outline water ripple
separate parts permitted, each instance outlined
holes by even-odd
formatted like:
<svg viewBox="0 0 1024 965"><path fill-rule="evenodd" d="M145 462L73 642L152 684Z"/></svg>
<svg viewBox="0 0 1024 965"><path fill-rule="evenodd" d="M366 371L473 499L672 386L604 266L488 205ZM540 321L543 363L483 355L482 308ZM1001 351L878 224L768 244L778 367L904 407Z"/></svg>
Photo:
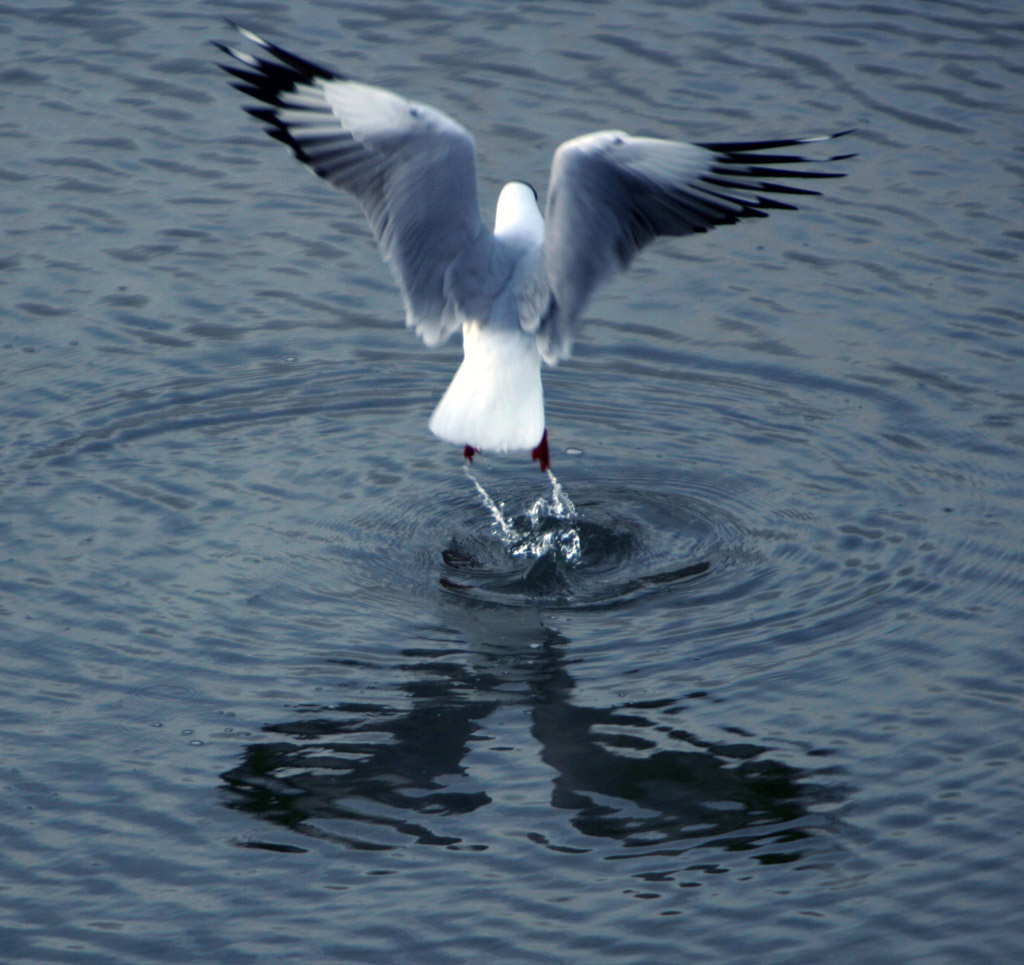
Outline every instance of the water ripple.
<svg viewBox="0 0 1024 965"><path fill-rule="evenodd" d="M655 593L665 593L713 572L717 578L730 568L741 542L734 519L700 501L669 492L622 490L595 492L590 485L580 490L578 509L552 475L552 497L536 497L518 511L494 502L474 476L473 481L494 521L487 532L475 527L453 538L442 554L444 566L440 585L453 594L506 605L577 609L616 606Z"/></svg>

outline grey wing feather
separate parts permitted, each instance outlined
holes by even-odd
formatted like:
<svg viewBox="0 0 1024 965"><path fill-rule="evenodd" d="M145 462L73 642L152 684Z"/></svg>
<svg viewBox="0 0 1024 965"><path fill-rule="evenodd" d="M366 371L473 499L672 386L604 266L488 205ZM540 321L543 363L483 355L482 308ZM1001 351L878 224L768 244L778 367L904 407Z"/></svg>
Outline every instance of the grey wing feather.
<svg viewBox="0 0 1024 965"><path fill-rule="evenodd" d="M539 327L539 346L546 360L552 363L569 356L580 313L597 284L627 267L638 252L655 237L688 235L750 217L764 217L769 209L793 209L794 205L764 196L768 194L805 195L819 192L782 183L779 179L837 177L843 175L790 169L783 166L806 160L803 156L773 153L780 149L841 136L739 143L695 144L632 136L614 130L585 135L562 144L554 156L545 216L545 268L552 297ZM824 160L839 160L853 155L841 155Z"/></svg>
<svg viewBox="0 0 1024 965"><path fill-rule="evenodd" d="M234 86L268 106L247 109L321 177L359 199L381 251L393 272L406 304L407 322L430 345L440 342L460 326L462 317L447 295L446 275L455 263L472 255L473 248L488 244L490 236L482 224L477 194L475 145L470 134L456 122L431 106L414 103L386 90L351 81L239 28L242 34L276 59L258 57L218 44L237 63L222 67L239 81Z"/></svg>

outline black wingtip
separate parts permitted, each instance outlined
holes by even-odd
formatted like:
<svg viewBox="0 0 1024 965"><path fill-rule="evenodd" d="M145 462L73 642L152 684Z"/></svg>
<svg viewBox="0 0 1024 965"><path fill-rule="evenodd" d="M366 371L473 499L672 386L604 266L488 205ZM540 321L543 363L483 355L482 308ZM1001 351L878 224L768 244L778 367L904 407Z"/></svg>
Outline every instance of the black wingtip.
<svg viewBox="0 0 1024 965"><path fill-rule="evenodd" d="M855 127L831 134L799 138L787 138L768 140L733 142L702 142L698 146L714 151L735 154L796 147L818 143L822 143L846 136L856 131Z"/></svg>
<svg viewBox="0 0 1024 965"><path fill-rule="evenodd" d="M226 16L223 17L226 24L247 40L252 42L265 49L270 49L271 44L259 35Z"/></svg>
<svg viewBox="0 0 1024 965"><path fill-rule="evenodd" d="M276 111L272 108L268 108L247 106L243 108L247 113L263 123L280 126L280 122L277 117ZM234 85L236 89L243 90L240 85Z"/></svg>
<svg viewBox="0 0 1024 965"><path fill-rule="evenodd" d="M336 79L346 79L343 75L292 53L285 49L267 40L255 32L224 16L225 22L245 39L261 48L295 71L309 79L316 77L327 80ZM232 50L223 45L217 44L219 48L232 56L236 56Z"/></svg>

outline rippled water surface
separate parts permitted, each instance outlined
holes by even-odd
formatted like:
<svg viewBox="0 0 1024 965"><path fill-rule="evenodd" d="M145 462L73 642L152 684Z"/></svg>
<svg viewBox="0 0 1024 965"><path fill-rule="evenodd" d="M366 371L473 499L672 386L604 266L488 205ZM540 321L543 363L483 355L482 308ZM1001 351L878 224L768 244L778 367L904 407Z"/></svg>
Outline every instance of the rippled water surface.
<svg viewBox="0 0 1024 965"><path fill-rule="evenodd" d="M1024 960L1024 631L1024 360L1022 322L1024 16L1016 2L902 2L357 3L56 0L1 6L0 323L0 714L3 847L0 855L0 958L15 963L879 962L1002 963ZM796 212L654 247L593 301L575 358L546 376L553 477L520 458L480 456L467 471L457 450L430 437L425 422L459 360L458 345L428 353L402 326L401 303L355 205L306 173L245 116L207 41L229 39L223 13L338 69L440 106L477 134L485 209L511 176L543 186L555 144L598 127L715 141L855 129L847 175Z"/></svg>

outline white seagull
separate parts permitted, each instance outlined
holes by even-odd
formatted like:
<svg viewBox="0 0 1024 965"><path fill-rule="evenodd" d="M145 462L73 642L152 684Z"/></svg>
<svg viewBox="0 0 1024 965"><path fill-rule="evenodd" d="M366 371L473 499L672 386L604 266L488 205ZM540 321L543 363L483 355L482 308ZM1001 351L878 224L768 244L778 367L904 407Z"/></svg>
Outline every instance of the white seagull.
<svg viewBox="0 0 1024 965"><path fill-rule="evenodd" d="M216 44L235 63L220 65L237 80L233 86L263 103L246 109L319 176L357 197L403 296L407 323L432 347L462 328L464 359L428 423L433 434L463 447L467 460L480 450L499 452L528 450L546 471L549 459L541 377L541 361L552 365L569 357L585 303L599 283L625 268L645 245L658 236L682 236L793 206L765 195L812 195L818 192L784 183L784 179L839 177L843 175L789 167L808 159L781 150L832 139L848 132L816 137L701 144L634 136L613 129L586 134L560 144L554 155L543 217L533 187L521 181L508 182L499 194L493 231L483 224L477 193L475 142L470 132L438 109L323 68L232 24L263 56Z"/></svg>

